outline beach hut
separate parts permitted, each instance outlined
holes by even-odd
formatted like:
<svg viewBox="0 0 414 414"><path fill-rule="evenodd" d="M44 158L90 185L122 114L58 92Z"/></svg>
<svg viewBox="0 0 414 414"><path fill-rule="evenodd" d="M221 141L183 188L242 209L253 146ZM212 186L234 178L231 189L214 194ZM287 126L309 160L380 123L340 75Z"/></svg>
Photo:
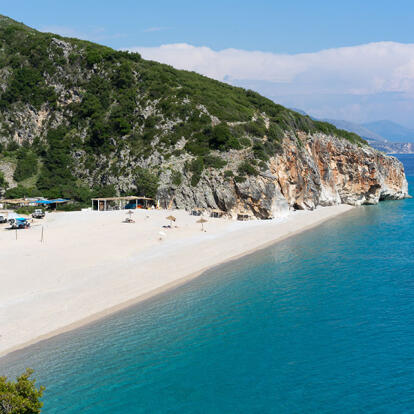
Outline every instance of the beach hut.
<svg viewBox="0 0 414 414"><path fill-rule="evenodd" d="M5 207L17 208L18 207L28 206L30 203L30 201L24 198L19 198L21 199L2 199L1 202Z"/></svg>
<svg viewBox="0 0 414 414"><path fill-rule="evenodd" d="M142 208L147 209L155 205L154 199L146 197L130 196L126 196L122 197L103 197L95 198L91 199L91 204L92 210L105 211L114 210L129 209L133 209Z"/></svg>
<svg viewBox="0 0 414 414"><path fill-rule="evenodd" d="M58 204L62 204L67 203L71 200L60 198L56 198L58 199L47 200L49 199L40 199L32 202L32 204L34 204L38 206L40 205L44 206L48 206L53 209L56 209Z"/></svg>

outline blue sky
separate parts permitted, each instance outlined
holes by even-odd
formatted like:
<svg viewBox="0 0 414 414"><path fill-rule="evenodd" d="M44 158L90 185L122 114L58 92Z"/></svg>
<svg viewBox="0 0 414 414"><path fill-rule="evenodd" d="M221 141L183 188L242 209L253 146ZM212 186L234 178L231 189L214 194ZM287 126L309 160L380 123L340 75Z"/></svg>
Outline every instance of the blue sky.
<svg viewBox="0 0 414 414"><path fill-rule="evenodd" d="M116 48L128 48L140 51L144 56L183 68L194 70L227 82L253 88L283 104L301 108L319 117L339 118L360 122L386 118L414 127L412 116L414 91L414 50L410 47L414 40L414 2L404 0L324 1L320 0L248 1L130 1L80 1L22 0L18 2L2 1L0 12L37 29L88 39ZM333 50L324 66L325 55L320 53L327 49ZM226 49L236 49L233 54L226 53ZM372 44L367 50L359 46ZM255 51L265 52L259 58ZM341 65L336 64L336 54Z"/></svg>

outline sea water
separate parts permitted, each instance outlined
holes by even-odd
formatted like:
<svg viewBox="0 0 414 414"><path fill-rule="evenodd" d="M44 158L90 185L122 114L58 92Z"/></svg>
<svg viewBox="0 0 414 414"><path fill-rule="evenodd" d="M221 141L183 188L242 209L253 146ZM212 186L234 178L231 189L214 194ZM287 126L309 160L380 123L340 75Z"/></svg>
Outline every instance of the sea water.
<svg viewBox="0 0 414 414"><path fill-rule="evenodd" d="M356 209L322 225L271 247L215 269L179 288L84 327L37 344L0 360L0 374L15 375L28 367L33 367L39 383L45 385L44 413L118 413L414 413L414 200L386 202ZM414 156L401 156L414 194Z"/></svg>

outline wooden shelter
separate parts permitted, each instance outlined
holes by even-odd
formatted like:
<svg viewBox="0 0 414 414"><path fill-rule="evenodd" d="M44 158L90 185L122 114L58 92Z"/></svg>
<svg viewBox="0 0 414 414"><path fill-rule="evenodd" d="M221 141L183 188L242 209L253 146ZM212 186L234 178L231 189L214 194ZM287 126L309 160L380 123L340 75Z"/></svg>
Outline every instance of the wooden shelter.
<svg viewBox="0 0 414 414"><path fill-rule="evenodd" d="M0 200L0 202L4 205L10 205L15 207L18 206L26 206L30 204L32 202L28 200L20 198L21 199L4 199Z"/></svg>
<svg viewBox="0 0 414 414"><path fill-rule="evenodd" d="M154 199L145 197L129 196L123 197L110 197L94 198L91 200L92 204L92 210L104 211L113 210L119 210L123 209L128 208L134 209L141 208L147 209L155 204Z"/></svg>

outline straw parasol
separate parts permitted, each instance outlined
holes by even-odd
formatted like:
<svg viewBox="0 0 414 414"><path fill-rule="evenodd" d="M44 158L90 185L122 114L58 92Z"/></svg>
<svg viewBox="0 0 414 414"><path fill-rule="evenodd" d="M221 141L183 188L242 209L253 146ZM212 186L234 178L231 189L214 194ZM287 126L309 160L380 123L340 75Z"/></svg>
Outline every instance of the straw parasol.
<svg viewBox="0 0 414 414"><path fill-rule="evenodd" d="M134 220L132 220L132 216L134 213L133 211L129 210L125 213L130 217L126 218L125 222L128 223L134 223Z"/></svg>
<svg viewBox="0 0 414 414"><path fill-rule="evenodd" d="M208 222L209 221L203 218L200 218L197 222L197 223L201 223L202 229L201 227L201 231L204 231L204 223Z"/></svg>
<svg viewBox="0 0 414 414"><path fill-rule="evenodd" d="M176 220L177 219L173 216L171 215L165 218L170 221L170 225L172 228L172 222L175 222Z"/></svg>

